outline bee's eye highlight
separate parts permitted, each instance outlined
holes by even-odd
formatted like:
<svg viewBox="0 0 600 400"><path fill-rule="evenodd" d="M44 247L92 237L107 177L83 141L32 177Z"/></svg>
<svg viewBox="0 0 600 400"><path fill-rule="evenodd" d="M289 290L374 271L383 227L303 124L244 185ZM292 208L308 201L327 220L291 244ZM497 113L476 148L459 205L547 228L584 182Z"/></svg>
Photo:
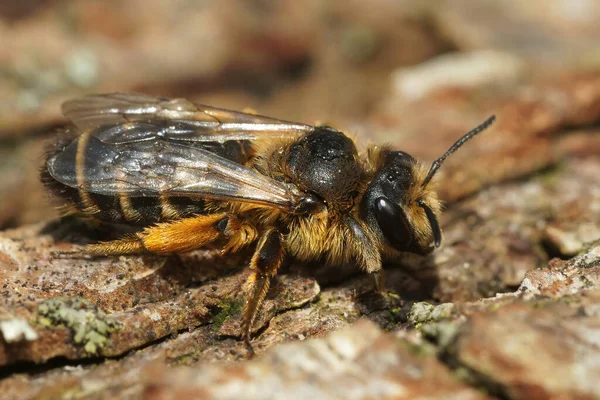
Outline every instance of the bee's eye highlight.
<svg viewBox="0 0 600 400"><path fill-rule="evenodd" d="M439 247L441 244L441 232L437 218L435 214L430 207L425 204L422 200L417 200L417 204L424 209L426 215L431 227L433 234L435 247Z"/></svg>
<svg viewBox="0 0 600 400"><path fill-rule="evenodd" d="M375 200L375 217L382 232L387 241L398 251L406 251L410 249L413 241L413 233L403 210L396 204L385 197L380 197Z"/></svg>

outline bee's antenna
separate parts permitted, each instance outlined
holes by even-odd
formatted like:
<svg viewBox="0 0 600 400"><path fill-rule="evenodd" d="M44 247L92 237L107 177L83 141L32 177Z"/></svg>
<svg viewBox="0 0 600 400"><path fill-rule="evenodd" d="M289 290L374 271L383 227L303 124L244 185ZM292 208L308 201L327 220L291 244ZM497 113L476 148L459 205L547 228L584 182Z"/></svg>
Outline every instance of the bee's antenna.
<svg viewBox="0 0 600 400"><path fill-rule="evenodd" d="M483 131L487 128L493 123L496 118L494 114L488 118L488 119L478 126L472 130L467 133L462 137L455 143L450 148L443 156L434 161L428 173L421 186L422 187L426 187L446 158L457 150L466 142L476 135Z"/></svg>

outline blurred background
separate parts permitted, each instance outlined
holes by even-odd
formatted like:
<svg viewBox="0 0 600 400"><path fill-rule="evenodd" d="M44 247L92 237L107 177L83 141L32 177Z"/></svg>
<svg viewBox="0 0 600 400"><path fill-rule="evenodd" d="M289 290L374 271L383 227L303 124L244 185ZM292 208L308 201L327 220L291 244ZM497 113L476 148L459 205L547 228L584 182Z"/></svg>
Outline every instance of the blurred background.
<svg viewBox="0 0 600 400"><path fill-rule="evenodd" d="M523 3L510 0L457 0L435 1L409 0L277 0L141 0L7 1L0 1L0 229L49 218L53 213L36 178L43 152L43 144L63 122L59 106L65 99L91 92L133 91L166 96L186 97L196 102L234 109L253 108L261 114L308 123L323 122L357 135L360 141L388 142L429 161L445 150L454 139L493 113L501 115L495 132L456 155L445 172L453 177L452 183L441 188L445 200L459 199L483 185L532 172L556 161L557 154L547 137L561 126L588 125L596 119L600 44L600 3L594 0L531 0ZM588 136L584 145L570 139L568 151L589 150L590 140L597 145L598 136ZM460 174L453 174L454 166L462 166Z"/></svg>
<svg viewBox="0 0 600 400"><path fill-rule="evenodd" d="M187 398L196 390L199 398L243 397L286 389L288 397L314 398L357 398L359 392L377 399L388 389L394 398L527 399L598 398L600 369L600 109L600 0L89 0L0 0L0 230L51 220L56 215L38 179L45 144L65 122L59 108L64 100L90 92L137 92L189 99L198 103L239 110L251 108L264 115L306 123L325 122L356 137L359 144L389 143L430 164L463 134L496 113L495 125L447 159L439 174L438 192L447 205L440 219L444 234L443 245L428 258L405 256L398 265L386 266L387 295L374 294L371 277L358 271L295 265L279 276L254 327L262 329L253 342L260 353L285 340L298 347L275 347L265 358L247 363L211 364L216 361L245 359L249 354L238 336L248 269L236 257L211 258L209 250L172 257L112 257L93 260L52 258L51 250L70 250L68 224L41 223L0 232L0 323L16 321L30 330L7 335L7 325L0 324L0 398ZM71 339L87 329L85 345ZM80 311L95 311L94 324ZM111 332L105 320L123 327Z"/></svg>

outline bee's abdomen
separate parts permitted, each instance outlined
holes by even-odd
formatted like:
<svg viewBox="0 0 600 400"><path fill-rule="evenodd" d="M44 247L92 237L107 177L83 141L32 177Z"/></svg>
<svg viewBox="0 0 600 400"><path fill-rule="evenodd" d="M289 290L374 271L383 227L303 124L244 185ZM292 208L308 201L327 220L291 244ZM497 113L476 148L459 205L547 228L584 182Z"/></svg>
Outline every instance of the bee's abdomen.
<svg viewBox="0 0 600 400"><path fill-rule="evenodd" d="M115 193L111 195L92 193L80 187L76 188L60 182L51 175L48 168L48 162L56 155L60 153L66 162L61 163L64 169L61 173L70 175L79 182L85 182L85 169L84 158L80 156L85 150L85 134L80 137L78 141L81 145L69 152L64 151L73 141L73 136L67 129L58 141L47 151L46 160L41 172L42 181L50 193L60 201L63 214L81 214L92 217L97 220L110 223L122 223L140 225L146 225L158 222L188 217L205 211L205 203L203 199L190 197L176 197L163 195L151 196L132 196L122 193Z"/></svg>
<svg viewBox="0 0 600 400"><path fill-rule="evenodd" d="M143 226L158 222L184 218L205 212L204 200L187 197L131 197L123 195L108 196L91 193L69 187L57 181L46 172L42 171L44 184L52 194L62 202L62 209L64 214L82 214L104 222L113 223L123 223Z"/></svg>

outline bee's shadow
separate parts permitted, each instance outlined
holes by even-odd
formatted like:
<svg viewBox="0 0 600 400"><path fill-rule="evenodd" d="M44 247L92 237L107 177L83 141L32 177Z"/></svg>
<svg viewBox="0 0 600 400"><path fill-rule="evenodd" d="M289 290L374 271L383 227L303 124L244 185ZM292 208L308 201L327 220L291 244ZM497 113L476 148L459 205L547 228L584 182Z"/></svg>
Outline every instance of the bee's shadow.
<svg viewBox="0 0 600 400"><path fill-rule="evenodd" d="M138 231L142 228L127 225L98 223L84 220L75 216L66 216L46 223L40 230L40 235L47 235L51 236L54 242L66 242L79 245L83 245L95 242L115 240L120 238L124 235Z"/></svg>
<svg viewBox="0 0 600 400"><path fill-rule="evenodd" d="M435 301L436 291L440 282L438 270L431 257L421 257L417 259L411 259L409 263L397 262L384 264L383 271L384 276L383 291L395 293L405 301ZM363 295L368 296L376 292L375 281L373 277L359 270L356 265L328 266L319 263L307 264L299 264L291 262L282 272L286 271L314 278L322 288L348 286L355 290L359 298Z"/></svg>
<svg viewBox="0 0 600 400"><path fill-rule="evenodd" d="M78 246L84 246L89 244L114 240L122 238L126 234L135 232L140 230L134 227L121 225L98 224L83 220L73 216L67 216L46 223L38 232L42 235L49 235L57 246L61 243L69 243ZM168 267L166 268L159 268L157 272L163 280L170 281L181 287L185 287L195 282L194 270L188 264L184 262L175 255L164 255L142 254L143 264L152 265L156 264L158 258L162 258ZM108 258L104 256L93 256L77 255L69 256L69 249L64 256L56 256L63 259L68 263L70 258L79 259L83 258L94 260L100 260ZM117 256L108 256L109 259Z"/></svg>
<svg viewBox="0 0 600 400"><path fill-rule="evenodd" d="M407 301L436 301L436 293L440 283L439 269L434 262L433 257L421 257L415 256L415 259L406 262L402 261L393 263L384 263L385 283L386 290L391 291L397 294Z"/></svg>
<svg viewBox="0 0 600 400"><path fill-rule="evenodd" d="M282 273L288 272L292 274L297 274L315 279L321 287L321 291L342 291L339 293L343 298L345 293L350 295L355 308L359 311L360 315L366 317L385 329L391 329L407 323L409 312L413 304L420 301L437 302L436 294L439 290L440 280L437 268L432 257L411 258L405 262L385 263L384 268L384 289L377 292L374 277L359 270L356 265L328 266L321 264L297 264L291 263ZM273 290L272 296L276 295L278 285L274 284Z"/></svg>
<svg viewBox="0 0 600 400"><path fill-rule="evenodd" d="M431 257L416 257L396 262L384 264L384 291L395 294L404 301L410 302L423 301L436 301L436 290L439 286L439 278L438 271ZM170 267L160 269L165 279L176 279L182 286L197 285L220 276L229 275L246 267L251 255L250 250L233 255L208 257L209 248L181 255L169 255L167 261ZM367 303L371 304L378 295L373 277L361 271L353 264L330 266L319 263L302 264L288 259L278 274L291 273L316 280L323 289L334 287L340 288L346 286L355 292L359 302L364 302L367 308L371 308ZM65 242L81 245L102 241L118 239L124 234L131 233L138 230L129 226L101 224L92 224L74 217L65 217L48 223L39 232L51 236L55 242ZM278 289L276 280L268 296L274 297Z"/></svg>

